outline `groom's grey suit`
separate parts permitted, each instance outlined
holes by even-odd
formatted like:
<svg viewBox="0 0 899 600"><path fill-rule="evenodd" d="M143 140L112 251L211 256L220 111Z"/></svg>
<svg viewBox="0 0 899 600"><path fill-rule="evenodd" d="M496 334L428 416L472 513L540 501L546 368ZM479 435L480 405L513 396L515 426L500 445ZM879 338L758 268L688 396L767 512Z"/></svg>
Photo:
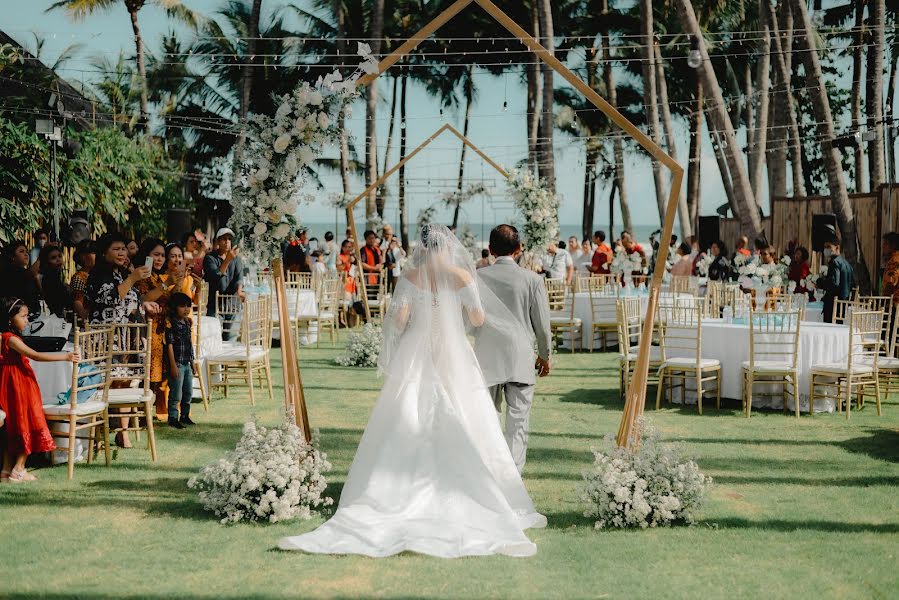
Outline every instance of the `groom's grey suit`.
<svg viewBox="0 0 899 600"><path fill-rule="evenodd" d="M504 340L503 336L486 330L476 338L475 351L498 413L501 419L503 395L506 401L505 438L520 473L524 468L528 440L529 414L533 399L536 380L535 358L532 352L509 356L509 345ZM511 257L499 257L495 264L478 270L478 275L527 331L533 331L536 339L538 355L548 361L551 347L550 312L543 279L533 272L518 266Z"/></svg>

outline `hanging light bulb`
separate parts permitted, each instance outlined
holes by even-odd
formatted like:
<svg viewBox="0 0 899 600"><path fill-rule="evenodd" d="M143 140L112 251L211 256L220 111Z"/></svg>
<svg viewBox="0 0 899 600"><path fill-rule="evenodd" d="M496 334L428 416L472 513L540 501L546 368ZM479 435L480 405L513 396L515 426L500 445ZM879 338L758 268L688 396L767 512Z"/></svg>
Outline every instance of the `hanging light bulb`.
<svg viewBox="0 0 899 600"><path fill-rule="evenodd" d="M699 46L699 38L696 36L691 36L690 41L690 50L687 57L687 63L689 67L696 69L700 67L702 63L702 57Z"/></svg>

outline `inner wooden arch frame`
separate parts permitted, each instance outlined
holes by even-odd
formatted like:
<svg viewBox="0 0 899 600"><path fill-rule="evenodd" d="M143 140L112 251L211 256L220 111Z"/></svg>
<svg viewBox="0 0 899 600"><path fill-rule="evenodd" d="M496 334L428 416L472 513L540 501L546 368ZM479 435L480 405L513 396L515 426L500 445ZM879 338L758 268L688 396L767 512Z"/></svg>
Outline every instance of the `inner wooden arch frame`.
<svg viewBox="0 0 899 600"><path fill-rule="evenodd" d="M347 206L346 210L347 222L354 240L354 250L360 276L362 298L366 319L370 321L371 315L366 291L365 274L362 270L361 244L358 235L353 211L355 206L386 181L392 175L439 137L448 132L453 135L479 156L505 178L509 179L509 173L487 155L454 127L450 124L446 123L438 129L417 147L406 155L402 160L388 170L380 177L352 200Z"/></svg>
<svg viewBox="0 0 899 600"><path fill-rule="evenodd" d="M515 36L545 63L577 90L621 129L632 137L652 158L666 167L671 172L671 186L667 203L661 239L670 239L677 210L678 195L683 183L684 168L651 139L576 75L490 0L457 0L440 14L381 61L376 74L368 74L359 79L358 84L364 86L369 85L454 17L471 4L477 4L508 31ZM629 387L617 437L617 444L622 447L632 447L640 442L634 430L636 421L643 411L645 401L653 326L668 253L668 244L661 244L651 282L650 294L633 379Z"/></svg>

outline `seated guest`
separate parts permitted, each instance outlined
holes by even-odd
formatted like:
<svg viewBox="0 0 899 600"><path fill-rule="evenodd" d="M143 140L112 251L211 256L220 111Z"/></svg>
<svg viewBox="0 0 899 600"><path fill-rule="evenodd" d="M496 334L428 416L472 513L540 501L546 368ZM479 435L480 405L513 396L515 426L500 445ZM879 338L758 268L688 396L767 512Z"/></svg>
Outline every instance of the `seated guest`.
<svg viewBox="0 0 899 600"><path fill-rule="evenodd" d="M88 277L96 262L96 255L93 243L89 240L84 240L76 246L74 254L74 259L78 269L72 276L70 280L69 287L71 295L73 309L77 317L83 321L87 321L89 318L86 295Z"/></svg>
<svg viewBox="0 0 899 600"><path fill-rule="evenodd" d="M2 274L4 293L22 300L28 307L30 315L36 316L41 313L41 296L36 269L29 268L30 264L29 254L24 241L17 240L12 242L3 248L4 263Z"/></svg>
<svg viewBox="0 0 899 600"><path fill-rule="evenodd" d="M711 245L710 252L713 258L708 270L708 276L711 281L726 281L730 279L731 275L731 267L727 258L727 248L720 239Z"/></svg>
<svg viewBox="0 0 899 600"><path fill-rule="evenodd" d="M679 245L676 251L677 258L672 266L670 271L672 276L691 276L693 269L693 261L690 256L691 248L689 244L685 242Z"/></svg>
<svg viewBox="0 0 899 600"><path fill-rule="evenodd" d="M748 258L752 255L748 247L749 242L747 236L741 236L738 241L736 246L735 255L733 256L741 255Z"/></svg>
<svg viewBox="0 0 899 600"><path fill-rule="evenodd" d="M64 283L62 274L63 262L63 252L59 246L45 245L41 251L39 259L40 282L42 297L51 314L64 318L66 311L72 309L71 295L68 286Z"/></svg>
<svg viewBox="0 0 899 600"><path fill-rule="evenodd" d="M774 248L765 241L761 239L756 239L756 248L761 264L766 265L772 265L776 263L776 258Z"/></svg>
<svg viewBox="0 0 899 600"><path fill-rule="evenodd" d="M808 250L803 246L799 246L794 251L788 273L788 280L795 282L796 286L794 292L796 294L808 294L810 298L814 296L811 291L805 286L803 282L808 280L810 273L809 259L810 257Z"/></svg>
<svg viewBox="0 0 899 600"><path fill-rule="evenodd" d="M889 232L882 237L882 252L885 262L882 286L881 295L886 296L891 296L895 305L899 305L899 233L893 232Z"/></svg>
<svg viewBox="0 0 899 600"><path fill-rule="evenodd" d="M218 230L215 240L215 249L204 258L203 270L204 278L209 283L209 296L207 308L207 316L216 316L216 298L217 294L236 295L243 300L245 296L242 287L242 265L239 255L239 247L233 247L234 232L226 227ZM237 327L232 327L230 322L233 318L229 316L224 319L228 321L227 326L223 325L223 340L229 341L238 334Z"/></svg>
<svg viewBox="0 0 899 600"><path fill-rule="evenodd" d="M838 237L834 236L824 244L824 256L828 269L826 275L818 279L816 284L818 288L824 291L823 304L823 316L826 323L833 323L835 300L847 300L851 298L856 283L853 268L841 254L841 244Z"/></svg>

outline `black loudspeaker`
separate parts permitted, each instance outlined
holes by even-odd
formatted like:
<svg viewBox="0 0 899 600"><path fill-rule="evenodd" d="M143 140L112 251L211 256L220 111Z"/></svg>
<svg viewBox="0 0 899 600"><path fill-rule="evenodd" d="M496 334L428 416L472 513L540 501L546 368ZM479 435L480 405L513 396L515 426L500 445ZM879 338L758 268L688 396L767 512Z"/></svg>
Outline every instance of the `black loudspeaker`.
<svg viewBox="0 0 899 600"><path fill-rule="evenodd" d="M191 231L192 227L191 214L189 209L174 208L167 210L167 222L166 237L168 242L174 242L181 243L182 238L187 232Z"/></svg>
<svg viewBox="0 0 899 600"><path fill-rule="evenodd" d="M75 209L63 227L61 234L62 240L66 245L74 247L83 240L90 239L90 223L88 217L88 211L85 209Z"/></svg>
<svg viewBox="0 0 899 600"><path fill-rule="evenodd" d="M812 251L821 253L824 249L824 244L829 241L836 235L837 227L837 222L836 215L831 213L817 214L812 215Z"/></svg>
<svg viewBox="0 0 899 600"><path fill-rule="evenodd" d="M712 244L720 239L720 226L721 216L700 216L698 224L698 238L700 249L704 251L708 250Z"/></svg>

